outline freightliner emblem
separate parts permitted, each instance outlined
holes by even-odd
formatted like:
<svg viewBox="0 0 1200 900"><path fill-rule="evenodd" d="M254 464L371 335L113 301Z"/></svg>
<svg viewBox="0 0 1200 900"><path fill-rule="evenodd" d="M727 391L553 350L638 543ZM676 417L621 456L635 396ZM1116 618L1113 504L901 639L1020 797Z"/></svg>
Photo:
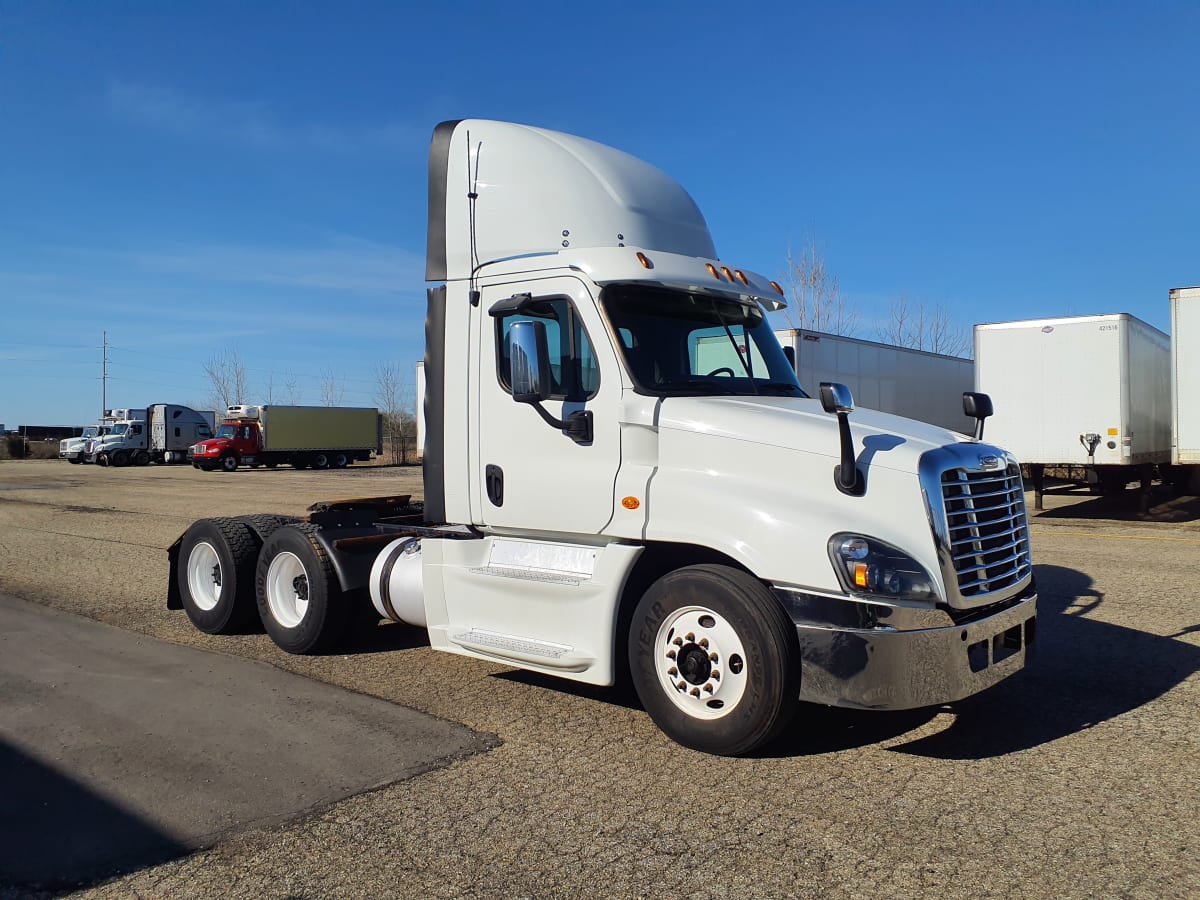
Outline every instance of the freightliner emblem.
<svg viewBox="0 0 1200 900"><path fill-rule="evenodd" d="M984 470L991 470L999 467L1000 461L998 457L988 455L990 456L979 456L979 462L980 468Z"/></svg>

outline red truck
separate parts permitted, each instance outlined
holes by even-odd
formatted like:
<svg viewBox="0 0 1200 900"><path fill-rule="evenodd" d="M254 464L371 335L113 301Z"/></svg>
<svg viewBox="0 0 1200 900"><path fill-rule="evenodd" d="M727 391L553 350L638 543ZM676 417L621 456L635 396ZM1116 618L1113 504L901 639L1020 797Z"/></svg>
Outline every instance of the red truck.
<svg viewBox="0 0 1200 900"><path fill-rule="evenodd" d="M212 438L197 443L188 449L188 458L194 467L208 471L214 470L233 471L241 465L275 467L284 462L296 468L342 468L356 461L368 461L382 450L382 417L376 408L340 407L264 406L237 405L229 407L225 418Z"/></svg>

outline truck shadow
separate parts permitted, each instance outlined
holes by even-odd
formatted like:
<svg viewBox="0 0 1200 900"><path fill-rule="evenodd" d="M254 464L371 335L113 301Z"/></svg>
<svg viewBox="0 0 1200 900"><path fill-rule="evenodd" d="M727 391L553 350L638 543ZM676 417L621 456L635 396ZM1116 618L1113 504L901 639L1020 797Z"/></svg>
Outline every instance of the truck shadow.
<svg viewBox="0 0 1200 900"><path fill-rule="evenodd" d="M61 891L134 871L191 853L192 849L148 821L97 794L88 787L0 740L0 834L0 895L22 896L28 891Z"/></svg>
<svg viewBox="0 0 1200 900"><path fill-rule="evenodd" d="M1093 727L1155 700L1200 670L1200 649L1179 638L1200 628L1194 625L1164 637L1088 617L1105 601L1087 575L1064 567L1035 565L1039 594L1038 642L1026 670L990 690L946 707L955 714L953 723L942 732L891 748L895 751L946 759L982 759L1031 748Z"/></svg>

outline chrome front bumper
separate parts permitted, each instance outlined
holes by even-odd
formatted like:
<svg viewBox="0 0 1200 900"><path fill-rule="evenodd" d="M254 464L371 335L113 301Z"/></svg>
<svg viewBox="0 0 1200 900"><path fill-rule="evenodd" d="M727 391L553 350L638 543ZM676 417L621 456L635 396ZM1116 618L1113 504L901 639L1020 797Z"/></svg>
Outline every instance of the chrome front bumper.
<svg viewBox="0 0 1200 900"><path fill-rule="evenodd" d="M960 625L951 623L948 615L932 610L925 614L931 625L935 616L948 623L931 627L907 627L863 622L874 627L840 627L802 621L803 616L796 615L796 595L784 603L792 608L802 660L800 700L829 705L862 709L897 710L927 707L962 699L992 686L1023 668L1035 634L1037 595L1030 592L994 614ZM920 613L905 625L920 624Z"/></svg>

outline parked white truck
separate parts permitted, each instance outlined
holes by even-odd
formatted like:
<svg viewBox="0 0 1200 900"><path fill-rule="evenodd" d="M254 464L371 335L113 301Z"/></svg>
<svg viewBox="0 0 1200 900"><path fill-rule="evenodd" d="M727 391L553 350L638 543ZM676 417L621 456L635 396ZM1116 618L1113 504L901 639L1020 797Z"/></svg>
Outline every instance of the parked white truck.
<svg viewBox="0 0 1200 900"><path fill-rule="evenodd" d="M657 168L611 148L578 137L507 123L467 120L437 126L430 151L424 484L424 506L393 497L315 504L303 521L267 515L200 519L171 546L168 602L204 631L222 634L259 617L276 644L293 653L330 648L352 603L370 601L379 616L427 629L433 648L601 686L629 676L650 716L672 739L719 755L749 752L779 733L802 700L867 709L902 709L952 702L995 684L1022 668L1035 631L1036 599L1019 465L1006 451L934 426L855 408L844 385L823 383L813 398L799 384L764 314L783 305L782 289L760 275L720 262L701 213L685 190ZM728 372L698 366L697 342L722 335L763 362L752 371L744 354ZM972 392L963 401L981 422L989 404Z"/></svg>
<svg viewBox="0 0 1200 900"><path fill-rule="evenodd" d="M60 440L59 458L65 459L72 464L82 464L90 461L87 452L87 447L90 442L109 433L114 422L122 418L126 410L107 410L98 423L86 426L79 436ZM113 415L118 412L123 415Z"/></svg>
<svg viewBox="0 0 1200 900"><path fill-rule="evenodd" d="M210 411L199 412L188 407L174 404L152 404L144 410L112 411L123 412L124 416L115 420L109 432L89 442L87 452L90 460L102 465L118 467L131 465L142 466L152 463L168 464L184 462L189 445L212 436L214 414Z"/></svg>
<svg viewBox="0 0 1200 900"><path fill-rule="evenodd" d="M1171 460L1170 337L1128 313L1028 320L975 326L976 390L990 394L997 412L988 427L990 435L1028 465L1037 508L1041 510L1046 467L1078 466L1103 490L1124 490L1130 480L1142 481L1142 504L1147 505L1153 466Z"/></svg>

